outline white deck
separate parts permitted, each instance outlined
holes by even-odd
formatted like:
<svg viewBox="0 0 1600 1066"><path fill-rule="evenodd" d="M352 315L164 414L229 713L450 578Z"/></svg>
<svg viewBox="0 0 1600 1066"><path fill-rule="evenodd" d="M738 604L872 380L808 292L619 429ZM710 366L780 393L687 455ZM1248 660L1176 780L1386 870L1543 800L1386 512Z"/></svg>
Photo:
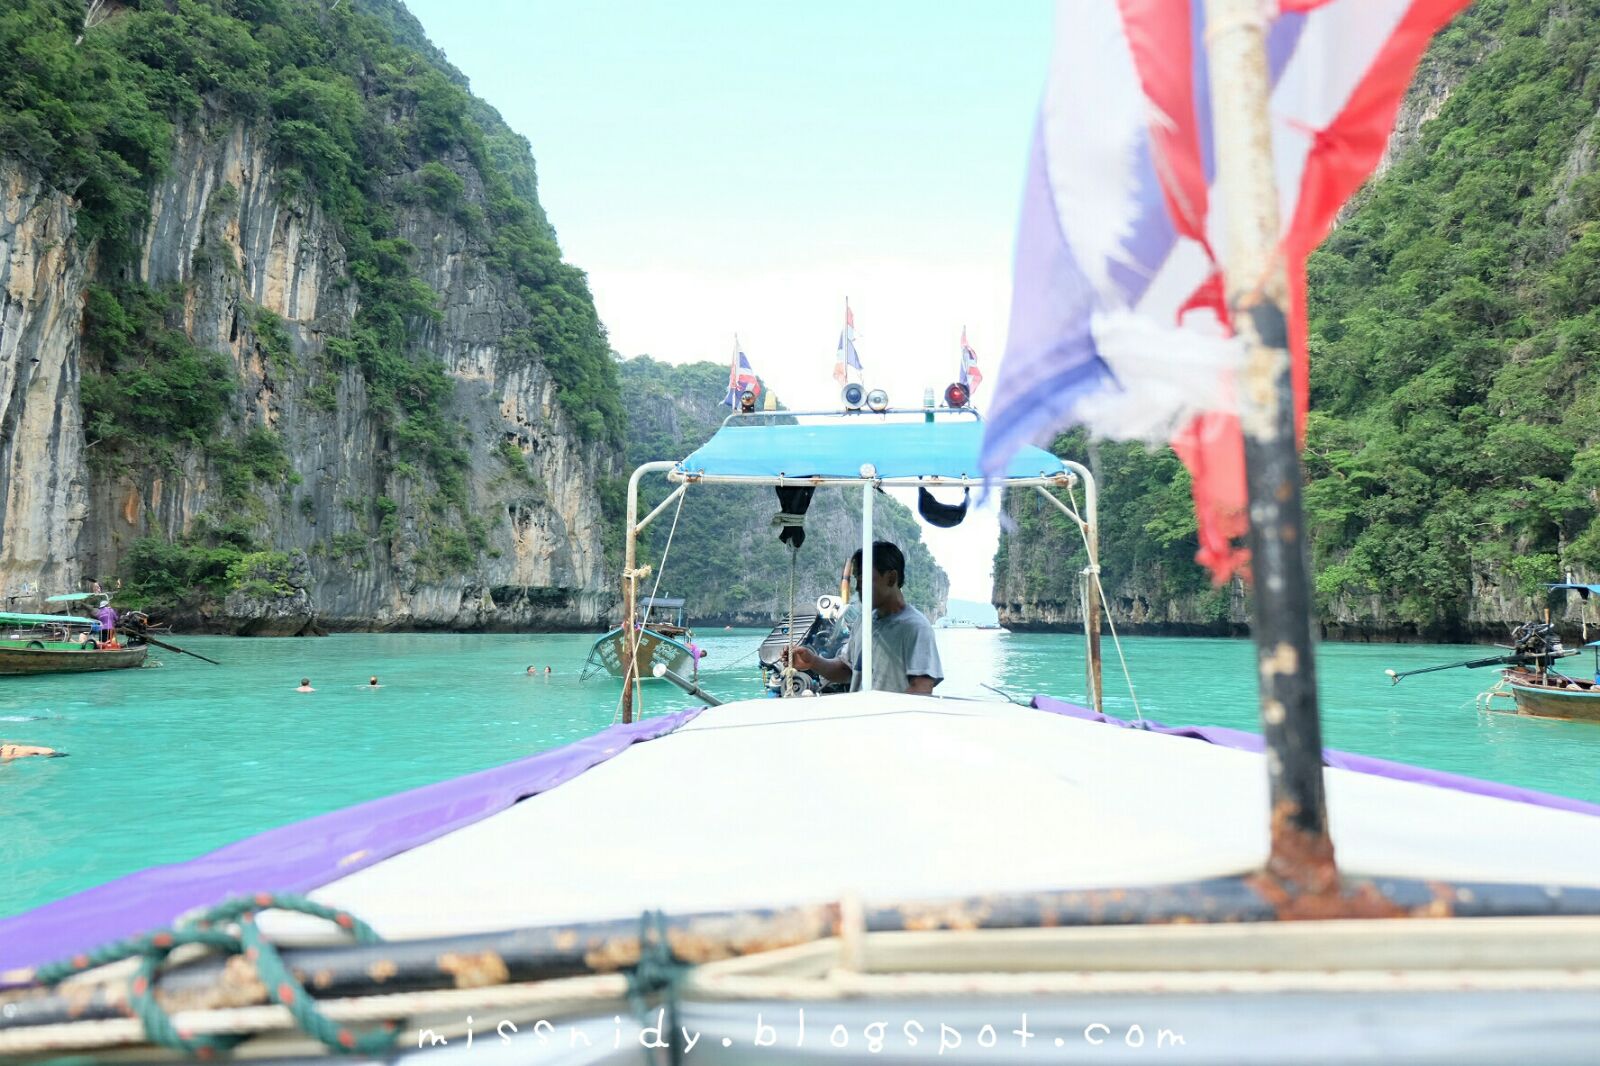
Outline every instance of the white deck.
<svg viewBox="0 0 1600 1066"><path fill-rule="evenodd" d="M1007 704L867 693L818 699L746 701L708 710L674 735L638 745L546 794L326 886L313 897L354 911L386 937L417 937L639 915L648 908L680 913L830 900L850 893L872 902L1016 891L1152 884L1239 873L1258 866L1267 852L1267 796L1263 757L1189 739L1110 727ZM1331 769L1327 774L1331 819L1339 861L1346 872L1426 878L1600 886L1600 818ZM294 919L275 915L274 932L295 932Z"/></svg>

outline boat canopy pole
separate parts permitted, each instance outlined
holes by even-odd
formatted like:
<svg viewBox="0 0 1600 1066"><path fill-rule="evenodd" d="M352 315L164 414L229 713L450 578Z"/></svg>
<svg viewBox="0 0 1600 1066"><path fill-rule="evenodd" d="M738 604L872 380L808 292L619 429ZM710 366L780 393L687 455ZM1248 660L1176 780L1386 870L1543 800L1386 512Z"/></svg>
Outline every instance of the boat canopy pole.
<svg viewBox="0 0 1600 1066"><path fill-rule="evenodd" d="M668 507L684 493L687 487L687 482L680 485L659 504L644 518L638 522L634 528L635 533L641 532Z"/></svg>
<svg viewBox="0 0 1600 1066"><path fill-rule="evenodd" d="M1252 578L1253 632L1257 650L1261 711L1271 803L1271 849L1266 871L1291 896L1330 897L1340 889L1327 818L1311 621L1311 587L1301 493L1302 477L1295 414L1287 322L1287 279L1280 241L1279 202L1274 178L1268 103L1270 87L1265 46L1266 10L1259 0L1206 0L1217 168L1227 225L1226 291L1232 324L1246 351L1237 388L1246 462Z"/></svg>
<svg viewBox="0 0 1600 1066"><path fill-rule="evenodd" d="M857 576L862 589L860 610L861 634L859 645L861 652L861 691L873 691L873 636L872 571L875 561L873 555L873 510L875 486L872 466L863 466L862 543L862 565Z"/></svg>
<svg viewBox="0 0 1600 1066"><path fill-rule="evenodd" d="M625 523L624 563L621 575L622 621L622 655L623 689L621 700L621 716L624 723L633 722L635 692L640 682L636 665L637 629L633 626L637 608L637 577L636 570L638 533L645 523L638 523L638 492L642 477L649 472L671 470L676 464L671 461L653 461L640 465L629 479Z"/></svg>
<svg viewBox="0 0 1600 1066"><path fill-rule="evenodd" d="M1096 482L1088 469L1073 461L1062 460L1063 464L1081 480L1085 487L1085 517L1053 495L1043 485L1035 485L1037 492L1077 525L1082 535L1086 549L1087 563L1082 573L1084 631L1086 647L1086 682L1091 707L1097 713L1104 714L1102 656L1100 636L1102 590L1099 582L1098 531L1098 495Z"/></svg>

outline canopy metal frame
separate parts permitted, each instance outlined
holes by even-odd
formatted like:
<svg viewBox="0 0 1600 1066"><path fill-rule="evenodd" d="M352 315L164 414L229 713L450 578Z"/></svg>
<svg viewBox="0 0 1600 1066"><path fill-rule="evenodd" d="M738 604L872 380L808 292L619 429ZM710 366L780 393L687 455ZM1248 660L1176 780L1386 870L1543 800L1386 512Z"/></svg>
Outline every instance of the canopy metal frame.
<svg viewBox="0 0 1600 1066"><path fill-rule="evenodd" d="M861 539L863 559L870 559L873 536L873 492L885 488L1035 488L1080 527L1089 561L1082 576L1086 584L1099 581L1098 522L1098 489L1092 473L1083 465L1067 459L1058 459L1064 469L1057 473L984 479L970 476L910 475L879 477L870 464L864 464L859 476L821 475L725 475L683 471L681 461L660 460L643 463L631 475L628 486L624 557L621 584L624 618L633 619L638 605L638 578L649 573L649 567L639 568L637 553L638 535L674 500L680 499L690 485L732 485L762 487L860 487L863 492ZM1091 705L1097 713L1104 713L1098 596L1091 592L1083 597L1087 685ZM624 640L622 721L631 722L640 684L632 639ZM643 519L639 519L639 488L645 476L661 472L674 488L670 495ZM861 611L861 689L872 690L873 611ZM791 418L824 415L848 419L931 413L929 409L893 409L883 412L762 412L755 416ZM1080 482L1085 488L1085 504L1081 517L1049 492L1052 487L1066 491ZM967 409L938 409L937 414L977 414ZM734 415L723 424L750 419L751 415Z"/></svg>

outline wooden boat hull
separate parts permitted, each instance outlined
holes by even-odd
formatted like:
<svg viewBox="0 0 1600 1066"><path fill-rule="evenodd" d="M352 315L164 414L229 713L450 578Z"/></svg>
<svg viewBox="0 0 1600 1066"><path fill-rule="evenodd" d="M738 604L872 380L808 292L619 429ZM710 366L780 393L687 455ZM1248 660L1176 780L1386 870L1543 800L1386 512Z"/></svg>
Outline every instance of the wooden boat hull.
<svg viewBox="0 0 1600 1066"><path fill-rule="evenodd" d="M655 665L661 663L674 672L683 672L691 667L693 656L688 647L667 635L646 628L639 634L638 651L641 678L650 679ZM592 647L584 675L602 670L614 677L621 678L623 674L622 660L625 638L623 629L617 627L598 639Z"/></svg>
<svg viewBox="0 0 1600 1066"><path fill-rule="evenodd" d="M1534 675L1521 671L1506 671L1504 675L1507 687L1514 697L1519 714L1551 718L1600 722L1600 686L1594 686L1569 689L1538 681Z"/></svg>
<svg viewBox="0 0 1600 1066"><path fill-rule="evenodd" d="M116 650L65 650L53 648L0 647L0 676L28 675L49 673L98 671L138 667L144 664L149 647L141 644Z"/></svg>

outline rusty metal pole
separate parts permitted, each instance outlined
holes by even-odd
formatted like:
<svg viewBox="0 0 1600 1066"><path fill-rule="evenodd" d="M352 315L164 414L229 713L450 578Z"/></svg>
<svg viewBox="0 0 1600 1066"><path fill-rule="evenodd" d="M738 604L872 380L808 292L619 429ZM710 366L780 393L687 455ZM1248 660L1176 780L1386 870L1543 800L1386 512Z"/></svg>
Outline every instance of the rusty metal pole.
<svg viewBox="0 0 1600 1066"><path fill-rule="evenodd" d="M1257 650L1261 711L1271 798L1271 851L1266 870L1293 894L1320 894L1337 891L1338 877L1327 819L1311 624L1311 585L1301 495L1302 475L1295 422L1287 328L1287 279L1280 249L1278 198L1274 180L1268 103L1270 88L1265 48L1266 8L1259 0L1206 0L1218 184L1227 223L1226 283L1233 325L1247 352L1238 383L1247 472L1252 568L1253 633Z"/></svg>
<svg viewBox="0 0 1600 1066"><path fill-rule="evenodd" d="M624 724L633 722L633 701L636 638L633 627L633 620L636 613L634 569L636 558L636 486L631 485L626 516L625 551L621 582L622 617L621 626L622 649L621 654L623 689L621 700L621 719Z"/></svg>
<svg viewBox="0 0 1600 1066"><path fill-rule="evenodd" d="M635 570L637 561L638 513L638 496L641 478L647 473L674 469L676 464L669 461L654 461L642 464L634 471L629 480L625 519L624 559L621 578L622 618L621 628L623 643L621 656L624 688L621 701L621 715L623 723L631 723L633 719L635 689L639 682L635 660L636 635L633 626L637 611Z"/></svg>

